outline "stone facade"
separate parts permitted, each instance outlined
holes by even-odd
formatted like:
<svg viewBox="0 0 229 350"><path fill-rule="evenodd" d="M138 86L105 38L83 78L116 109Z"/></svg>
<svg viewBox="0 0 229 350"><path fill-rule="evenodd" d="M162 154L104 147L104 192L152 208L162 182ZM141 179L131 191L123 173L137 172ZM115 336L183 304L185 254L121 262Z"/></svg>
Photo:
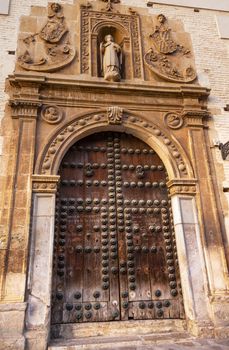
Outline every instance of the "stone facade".
<svg viewBox="0 0 229 350"><path fill-rule="evenodd" d="M59 180L58 169L63 156L73 143L90 134L101 131L127 132L141 139L156 151L166 167L169 179L167 184L171 197L177 248L186 320L171 325L171 329L176 330L178 326L196 336L228 337L229 314L228 273L228 197L229 167L227 159L223 161L216 140L223 144L228 141L227 105L228 101L228 41L219 38L215 18L216 12L208 9L193 13L193 9L156 4L151 7L139 0L135 2L94 1L90 4L66 1L61 6L39 1L19 5L12 3L11 16L3 18L1 31L5 32L1 44L4 49L1 82L2 151L1 158L1 235L0 258L2 269L0 282L1 288L0 322L4 348L23 349L46 349L50 335L50 306L56 188ZM110 30L125 60L115 57L115 68L119 75L120 82L111 74L107 80L101 63L104 59L104 39ZM15 32L15 20L21 16L19 34ZM17 34L18 38L16 59L7 52L15 50ZM85 332L84 328L75 327L71 333L79 331ZM6 77L6 94L3 92ZM151 326L146 322L142 328ZM30 4L34 5L29 15ZM110 326L104 328L105 335Z"/></svg>

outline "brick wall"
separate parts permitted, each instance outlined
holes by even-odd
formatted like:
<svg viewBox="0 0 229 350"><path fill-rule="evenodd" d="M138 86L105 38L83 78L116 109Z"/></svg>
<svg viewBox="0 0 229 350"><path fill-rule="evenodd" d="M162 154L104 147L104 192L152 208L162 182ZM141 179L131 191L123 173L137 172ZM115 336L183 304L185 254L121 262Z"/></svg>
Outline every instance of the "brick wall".
<svg viewBox="0 0 229 350"><path fill-rule="evenodd" d="M211 95L209 99L209 105L214 115L214 123L211 127L211 137L224 143L229 140L229 112L224 111L225 104L229 102L229 40L219 38L216 21L216 16L221 12L206 10L200 10L196 12L191 8L184 8L176 6L170 6L154 4L152 8L148 8L149 12L153 14L163 13L170 18L179 19L184 23L185 30L191 34L195 56L199 80L201 84L211 88ZM36 5L47 6L47 0L11 0L10 16L0 15L0 45L1 49L0 62L0 119L3 118L5 102L8 98L4 92L5 79L8 74L12 73L14 68L15 56L8 53L8 51L15 51L20 16L29 14L30 10L30 6ZM216 161L216 169L224 169L224 174L219 176L220 184L222 190L222 180L229 183L229 161L222 161L220 152L216 146L213 150L213 155ZM131 6L141 6L147 9L145 0L122 0L122 3ZM71 4L75 0L66 0L61 2ZM229 212L225 207L225 215Z"/></svg>

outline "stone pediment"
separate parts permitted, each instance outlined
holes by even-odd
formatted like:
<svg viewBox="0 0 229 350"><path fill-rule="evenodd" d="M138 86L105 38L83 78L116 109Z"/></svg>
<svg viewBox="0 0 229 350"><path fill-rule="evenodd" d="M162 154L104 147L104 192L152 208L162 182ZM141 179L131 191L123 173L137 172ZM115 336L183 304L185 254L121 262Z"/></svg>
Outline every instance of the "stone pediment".
<svg viewBox="0 0 229 350"><path fill-rule="evenodd" d="M92 78L97 81L120 82L148 81L156 83L166 81L178 83L188 83L196 80L196 71L192 46L189 34L185 33L180 21L167 18L164 14L150 15L147 9L136 9L125 6L118 1L99 1L86 4L62 5L50 2L48 8L34 7L30 16L24 16L21 21L16 68L16 72L21 71L54 72L65 75L73 75L75 79Z"/></svg>

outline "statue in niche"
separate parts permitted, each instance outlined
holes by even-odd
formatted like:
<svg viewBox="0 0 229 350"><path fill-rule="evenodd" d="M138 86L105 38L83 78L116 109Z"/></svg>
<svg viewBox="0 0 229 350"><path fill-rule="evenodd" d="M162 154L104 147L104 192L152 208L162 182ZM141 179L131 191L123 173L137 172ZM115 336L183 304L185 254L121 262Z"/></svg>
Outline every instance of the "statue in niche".
<svg viewBox="0 0 229 350"><path fill-rule="evenodd" d="M115 44L113 36L109 34L105 36L104 41L100 45L101 64L102 68L103 75L105 80L110 81L117 82L121 80L121 76L122 56L122 50L120 46L116 43Z"/></svg>

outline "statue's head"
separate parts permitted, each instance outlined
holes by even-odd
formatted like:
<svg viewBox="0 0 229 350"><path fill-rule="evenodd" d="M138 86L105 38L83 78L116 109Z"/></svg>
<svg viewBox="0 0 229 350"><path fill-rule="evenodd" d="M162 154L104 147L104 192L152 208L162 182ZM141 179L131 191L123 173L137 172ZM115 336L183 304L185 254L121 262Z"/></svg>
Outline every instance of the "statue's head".
<svg viewBox="0 0 229 350"><path fill-rule="evenodd" d="M164 23L166 20L166 19L165 15L161 14L160 13L157 17L157 18L160 23Z"/></svg>
<svg viewBox="0 0 229 350"><path fill-rule="evenodd" d="M107 42L113 42L114 40L113 36L111 34L107 34L109 35L106 35L104 39L106 43Z"/></svg>
<svg viewBox="0 0 229 350"><path fill-rule="evenodd" d="M60 11L61 9L61 5L57 3L52 3L51 6L52 11L56 13Z"/></svg>

